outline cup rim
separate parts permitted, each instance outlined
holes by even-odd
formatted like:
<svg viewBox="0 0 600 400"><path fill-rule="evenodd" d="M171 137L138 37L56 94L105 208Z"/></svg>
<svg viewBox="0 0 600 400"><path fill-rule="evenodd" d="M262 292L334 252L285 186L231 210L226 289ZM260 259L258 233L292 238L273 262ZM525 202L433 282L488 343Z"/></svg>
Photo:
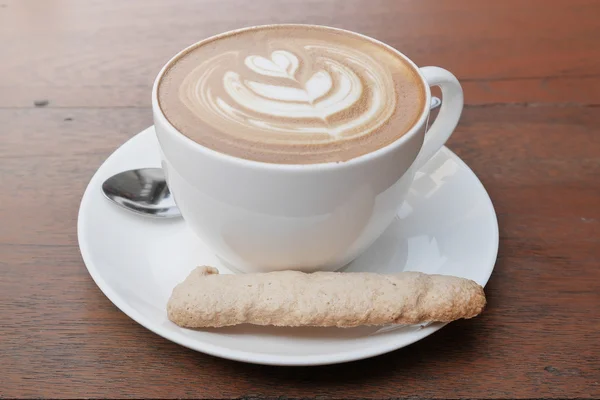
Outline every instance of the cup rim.
<svg viewBox="0 0 600 400"><path fill-rule="evenodd" d="M390 153L407 142L420 131L421 127L425 124L429 114L429 106L431 99L431 90L420 69L412 60L395 48L381 41L366 35L352 31L323 25L309 24L281 23L283 24L273 24L257 25L231 30L205 38L188 46L169 59L160 70L154 81L152 92L152 110L154 116L172 137L179 141L184 145L192 147L197 151L211 158L234 164L247 168L269 170L310 171L320 171L343 168L360 165ZM417 74L420 79L425 91L425 100L418 119L406 133L390 143L374 151L343 161L334 161L321 163L301 164L282 164L246 159L219 152L197 143L185 135L172 125L163 112L158 101L158 86L165 72L177 59L198 46L210 41L233 34L248 31L275 27L303 27L323 29L336 31L356 36L383 46L396 54L407 62Z"/></svg>

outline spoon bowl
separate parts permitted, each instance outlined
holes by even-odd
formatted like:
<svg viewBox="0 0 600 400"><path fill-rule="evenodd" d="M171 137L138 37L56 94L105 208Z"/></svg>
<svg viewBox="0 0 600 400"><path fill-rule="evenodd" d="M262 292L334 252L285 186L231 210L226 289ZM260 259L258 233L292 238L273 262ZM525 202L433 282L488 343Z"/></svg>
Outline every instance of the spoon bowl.
<svg viewBox="0 0 600 400"><path fill-rule="evenodd" d="M102 186L102 192L107 198L123 208L141 215L158 218L173 218L182 216L167 185L163 170L160 168L142 168L140 169L130 170L119 173L107 179Z"/></svg>

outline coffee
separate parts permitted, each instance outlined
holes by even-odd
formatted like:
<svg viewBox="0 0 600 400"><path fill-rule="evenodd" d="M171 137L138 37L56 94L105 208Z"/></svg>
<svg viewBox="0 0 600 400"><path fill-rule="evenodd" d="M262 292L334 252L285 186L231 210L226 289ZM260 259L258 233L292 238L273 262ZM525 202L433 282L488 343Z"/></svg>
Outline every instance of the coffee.
<svg viewBox="0 0 600 400"><path fill-rule="evenodd" d="M239 30L214 37L199 43L176 58L167 68L158 85L158 103L164 115L177 130L203 146L228 155L261 162L287 164L311 164L344 161L372 152L393 142L410 130L424 110L425 89L417 72L405 59L384 45L359 35L330 28L298 25L274 25Z"/></svg>

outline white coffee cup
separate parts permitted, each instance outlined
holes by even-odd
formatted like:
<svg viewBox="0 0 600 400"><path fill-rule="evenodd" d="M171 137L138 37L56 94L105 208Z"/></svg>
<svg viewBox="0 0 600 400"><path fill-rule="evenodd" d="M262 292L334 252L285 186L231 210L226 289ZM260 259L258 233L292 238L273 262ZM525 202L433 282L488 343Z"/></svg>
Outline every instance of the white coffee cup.
<svg viewBox="0 0 600 400"><path fill-rule="evenodd" d="M344 162L300 165L275 164L246 160L217 152L192 141L171 125L159 107L157 95L158 84L166 69L178 56L173 57L162 69L155 80L152 95L153 116L168 184L187 224L227 265L244 272L264 272L288 269L308 271L338 269L353 260L371 245L392 222L408 191L417 169L426 163L445 143L457 125L463 106L463 94L459 82L450 72L438 67L418 67L404 55L393 49L417 71L424 84L426 97L420 117L411 130L389 145L367 154ZM440 86L443 98L442 106L435 122L427 129L431 99L430 86ZM365 40L380 41L361 35Z"/></svg>

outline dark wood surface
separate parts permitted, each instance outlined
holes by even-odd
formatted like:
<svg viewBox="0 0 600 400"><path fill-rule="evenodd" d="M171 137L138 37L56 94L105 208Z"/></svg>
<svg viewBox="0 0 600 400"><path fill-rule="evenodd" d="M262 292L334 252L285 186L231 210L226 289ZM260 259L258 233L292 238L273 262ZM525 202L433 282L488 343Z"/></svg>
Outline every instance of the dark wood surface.
<svg viewBox="0 0 600 400"><path fill-rule="evenodd" d="M149 398L286 396L290 397L531 398L600 398L600 0L555 0L252 0L154 1L0 0L0 397L144 397ZM279 22L319 23L365 33L397 47L420 65L438 65L453 71L464 85L466 105L463 118L448 145L471 166L487 188L498 212L501 250L487 290L490 305L480 318L454 323L410 347L368 360L342 365L313 368L280 368L249 365L215 358L180 347L144 329L118 310L93 283L80 257L76 236L77 211L84 189L100 163L124 141L151 124L150 91L154 77L165 61L180 49L209 35L243 26Z"/></svg>

